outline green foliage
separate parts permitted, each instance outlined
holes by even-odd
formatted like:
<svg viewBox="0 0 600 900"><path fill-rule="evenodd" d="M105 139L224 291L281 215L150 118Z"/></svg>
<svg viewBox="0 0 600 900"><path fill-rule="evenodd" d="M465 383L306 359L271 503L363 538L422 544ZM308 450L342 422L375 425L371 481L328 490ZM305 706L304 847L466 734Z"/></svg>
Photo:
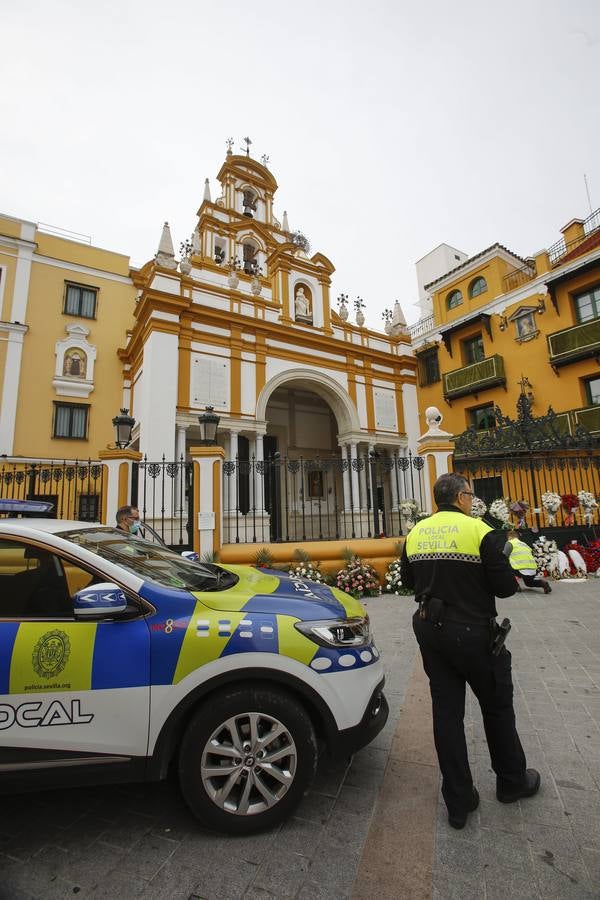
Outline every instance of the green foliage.
<svg viewBox="0 0 600 900"><path fill-rule="evenodd" d="M294 559L299 563L306 565L306 564L310 563L311 559L310 555L306 551L301 548L296 548L293 555Z"/></svg>
<svg viewBox="0 0 600 900"><path fill-rule="evenodd" d="M267 547L263 547L255 554L255 566L259 568L272 568L274 564L274 559Z"/></svg>
<svg viewBox="0 0 600 900"><path fill-rule="evenodd" d="M353 551L349 547L345 547L342 551L341 555L343 560L347 565L353 560L355 555Z"/></svg>
<svg viewBox="0 0 600 900"><path fill-rule="evenodd" d="M200 562L208 564L213 564L218 563L219 559L218 551L208 551L200 556Z"/></svg>

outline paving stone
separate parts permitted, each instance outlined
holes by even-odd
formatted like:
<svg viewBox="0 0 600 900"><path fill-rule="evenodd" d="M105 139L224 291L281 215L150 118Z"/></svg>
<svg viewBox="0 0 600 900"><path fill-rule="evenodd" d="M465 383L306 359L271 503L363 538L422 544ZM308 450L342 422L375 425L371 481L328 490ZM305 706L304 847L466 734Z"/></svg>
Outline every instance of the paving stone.
<svg viewBox="0 0 600 900"><path fill-rule="evenodd" d="M236 861L235 865L225 864L228 858L224 856L221 866L211 868L207 867L200 870L200 877L193 890L191 896L196 896L210 900L237 900L242 897L255 878L259 869L257 865L244 861Z"/></svg>
<svg viewBox="0 0 600 900"><path fill-rule="evenodd" d="M588 873L582 861L570 858L563 858L547 854L535 854L534 859L535 873L539 891L544 898L562 900L592 900L593 895Z"/></svg>
<svg viewBox="0 0 600 900"><path fill-rule="evenodd" d="M556 827L539 824L527 824L524 828L524 834L531 846L532 852L539 855L551 853L555 856L568 857L579 857L579 849L574 839L567 820L563 819L561 823L562 827Z"/></svg>
<svg viewBox="0 0 600 900"><path fill-rule="evenodd" d="M262 866L254 881L254 886L267 890L279 898L295 897L306 879L310 864L309 859L289 852L277 852Z"/></svg>
<svg viewBox="0 0 600 900"><path fill-rule="evenodd" d="M502 804L496 801L481 800L479 808L480 823L482 828L499 830L514 833L521 833L523 830L523 818L519 804Z"/></svg>
<svg viewBox="0 0 600 900"><path fill-rule="evenodd" d="M582 851L582 857L590 878L593 888L597 891L600 897L600 851L584 848Z"/></svg>
<svg viewBox="0 0 600 900"><path fill-rule="evenodd" d="M194 891L201 876L201 871L199 867L187 864L180 859L174 861L171 857L161 868L145 888L143 894L143 900L163 900L167 898L171 900L187 900Z"/></svg>
<svg viewBox="0 0 600 900"><path fill-rule="evenodd" d="M144 880L123 872L113 871L85 896L96 900L128 900L132 900L142 897L147 885Z"/></svg>
<svg viewBox="0 0 600 900"><path fill-rule="evenodd" d="M296 809L295 816L306 820L312 822L317 825L322 825L326 823L330 817L335 804L335 798L308 792Z"/></svg>

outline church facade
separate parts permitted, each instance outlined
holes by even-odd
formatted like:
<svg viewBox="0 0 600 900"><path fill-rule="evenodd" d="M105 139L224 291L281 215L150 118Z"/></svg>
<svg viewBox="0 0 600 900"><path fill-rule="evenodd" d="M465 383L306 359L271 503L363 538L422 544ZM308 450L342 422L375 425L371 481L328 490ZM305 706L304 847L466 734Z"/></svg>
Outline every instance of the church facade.
<svg viewBox="0 0 600 900"><path fill-rule="evenodd" d="M125 257L41 232L34 224L3 218L3 311L0 333L7 336L0 350L2 452L12 465L21 458L56 460L96 459L112 438L111 420L120 407L129 409L136 421L131 448L144 456L134 488L148 518L175 521L190 504L191 490L182 473L201 437L199 417L210 407L219 418L217 441L225 450L223 482L224 542L361 537L401 533L400 503L415 496L421 508L429 506L428 489L416 450L419 433L416 390L416 362L399 304L384 333L366 328L360 302L351 311L344 295L334 304L330 292L334 265L322 252L312 252L304 235L290 229L286 212L278 220L274 208L277 183L268 166L229 150L217 176L218 188L212 200L208 179L191 238L176 256L169 227L165 222L156 255L138 270ZM157 501L156 473L160 470L163 498ZM171 479L164 499L164 473Z"/></svg>

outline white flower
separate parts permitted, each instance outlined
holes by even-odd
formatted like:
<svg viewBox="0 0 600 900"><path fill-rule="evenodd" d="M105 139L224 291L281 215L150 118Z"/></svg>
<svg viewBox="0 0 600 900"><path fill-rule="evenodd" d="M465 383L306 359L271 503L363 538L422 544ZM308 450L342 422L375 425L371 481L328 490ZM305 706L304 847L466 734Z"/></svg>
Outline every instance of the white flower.
<svg viewBox="0 0 600 900"><path fill-rule="evenodd" d="M471 514L474 517L480 518L487 512L487 507L483 500L479 498L474 496L472 501Z"/></svg>

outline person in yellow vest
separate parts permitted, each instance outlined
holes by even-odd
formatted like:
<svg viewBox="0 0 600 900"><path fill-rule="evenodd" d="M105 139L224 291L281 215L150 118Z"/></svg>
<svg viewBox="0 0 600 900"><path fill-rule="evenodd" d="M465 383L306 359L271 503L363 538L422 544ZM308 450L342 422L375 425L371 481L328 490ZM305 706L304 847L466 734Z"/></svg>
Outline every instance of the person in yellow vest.
<svg viewBox="0 0 600 900"><path fill-rule="evenodd" d="M508 532L507 537L512 546L512 551L509 558L511 566L520 579L522 579L526 586L531 587L541 587L546 595L552 591L549 583L544 579L536 578L537 570L537 565L531 549L528 544L521 540L517 531L512 530Z"/></svg>
<svg viewBox="0 0 600 900"><path fill-rule="evenodd" d="M496 797L500 802L509 803L538 793L541 778L537 770L526 768L526 758L516 729L510 651L500 643L493 654L492 646L497 633L495 597L510 597L517 591L516 579L503 549L505 542L487 524L470 515L473 493L466 479L454 472L439 477L432 489L438 512L418 522L407 535L401 559L402 584L414 590L419 607L413 618L413 626L429 681L432 700L434 737L442 778L442 792L448 811L449 825L459 829L465 826L468 816L479 805L479 795L473 783L464 731L465 693L468 682L480 705L492 766L496 775Z"/></svg>

